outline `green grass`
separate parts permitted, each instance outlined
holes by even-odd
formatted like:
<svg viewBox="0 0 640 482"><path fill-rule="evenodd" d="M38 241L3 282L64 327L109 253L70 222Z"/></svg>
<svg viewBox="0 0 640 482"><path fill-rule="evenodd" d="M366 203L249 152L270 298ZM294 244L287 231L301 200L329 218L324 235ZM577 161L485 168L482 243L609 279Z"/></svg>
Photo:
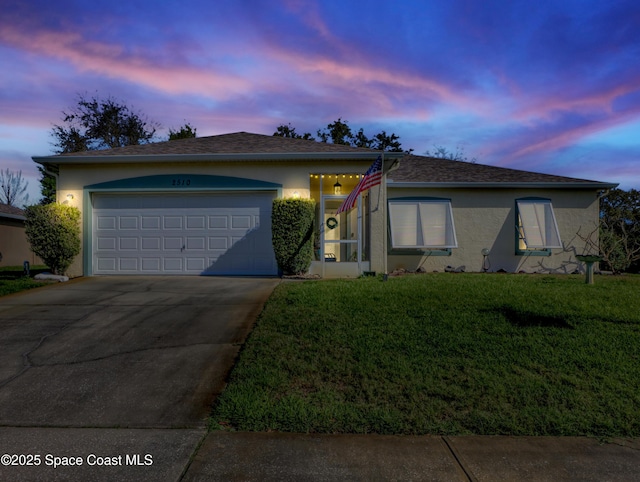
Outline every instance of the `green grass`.
<svg viewBox="0 0 640 482"><path fill-rule="evenodd" d="M6 267L0 267L0 296L2 296L17 292L42 286L49 283L36 281L31 278L23 276L23 268L16 266L10 266ZM48 269L44 266L36 266L30 269L31 276Z"/></svg>
<svg viewBox="0 0 640 482"><path fill-rule="evenodd" d="M241 430L340 433L417 434L478 434L640 436L640 276L596 277L596 285L586 285L582 276L467 274L425 274L382 280L374 278L286 283L277 287L240 355L225 392L218 399L211 418L212 425Z"/></svg>

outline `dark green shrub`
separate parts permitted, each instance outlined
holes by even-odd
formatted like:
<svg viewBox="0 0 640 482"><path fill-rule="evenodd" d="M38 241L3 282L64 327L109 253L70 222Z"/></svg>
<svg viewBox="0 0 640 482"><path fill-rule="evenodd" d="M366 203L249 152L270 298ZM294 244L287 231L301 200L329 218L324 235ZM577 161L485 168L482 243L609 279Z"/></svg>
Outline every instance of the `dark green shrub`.
<svg viewBox="0 0 640 482"><path fill-rule="evenodd" d="M81 245L80 236L80 221L81 213L77 208L61 204L53 203L45 205L36 205L27 207L25 211L26 216L25 231L33 252L41 258L54 274L63 274L71 264L74 258L79 254Z"/></svg>
<svg viewBox="0 0 640 482"><path fill-rule="evenodd" d="M275 255L278 265L283 274L303 274L309 269L313 255L313 226L315 215L315 201L306 199L275 199L273 203L272 216L272 236Z"/></svg>

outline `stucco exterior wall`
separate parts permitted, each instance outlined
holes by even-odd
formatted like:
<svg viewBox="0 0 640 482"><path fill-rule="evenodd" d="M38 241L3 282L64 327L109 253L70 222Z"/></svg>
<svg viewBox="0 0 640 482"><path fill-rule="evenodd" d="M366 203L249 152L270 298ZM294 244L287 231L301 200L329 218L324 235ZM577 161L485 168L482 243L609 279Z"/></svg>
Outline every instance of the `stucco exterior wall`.
<svg viewBox="0 0 640 482"><path fill-rule="evenodd" d="M9 219L0 217L0 252L3 258L0 262L0 266L22 266L25 261L29 261L30 265L42 264L42 261L31 250L25 234L24 224L21 220Z"/></svg>
<svg viewBox="0 0 640 482"><path fill-rule="evenodd" d="M372 162L368 160L340 161L331 160L302 162L288 161L259 161L164 163L96 164L61 165L57 190L58 202L69 204L78 208L82 211L85 204L83 188L89 185L131 178L168 174L185 175L212 175L236 177L282 184L282 197L290 197L297 193L302 198L310 198L310 174L315 173L358 173L365 172ZM66 274L72 277L82 276L84 272L83 265L84 253L80 252ZM86 234L82 225L82 237ZM176 188L174 192L179 192L181 188ZM73 195L72 199L68 198L68 194Z"/></svg>
<svg viewBox="0 0 640 482"><path fill-rule="evenodd" d="M390 272L396 269L416 270L421 267L427 271L442 271L448 266L455 268L463 267L466 272L482 272L483 257L481 251L485 247L491 251L488 259L490 266L489 271L561 273L571 273L577 270L583 271L584 265L575 259L575 255L583 253L584 243L577 235L578 231L584 235L597 228L599 202L595 190L583 190L551 189L547 190L531 189L396 189L391 188L388 195L389 199L405 197L432 197L450 199L452 208L458 244L458 248L452 248L450 256L433 256L389 254L388 268ZM551 256L516 255L516 198L535 197L551 199L563 245L563 249L553 249Z"/></svg>
<svg viewBox="0 0 640 482"><path fill-rule="evenodd" d="M442 271L448 266L455 268L464 267L465 271L482 271L482 248L489 248L490 271L504 270L508 272L554 272L567 273L583 269L582 264L576 261L575 254L581 254L584 243L575 235L579 232L585 234L595 229L598 219L598 200L596 190L560 189L418 189L394 188L391 183L385 195L384 184L372 188L369 193L371 214L370 219L370 270L382 273L401 268L411 270ZM82 210L84 205L83 188L88 185L131 178L164 174L228 176L282 184L282 197L293 196L295 191L302 198L311 198L310 173L364 173L372 160L352 161L324 161L303 162L285 161L259 161L114 164L60 165L58 201L70 204ZM451 200L458 243L449 256L429 256L388 253L387 222L387 200L401 197L433 197ZM541 197L552 201L564 248L552 250L552 256L516 256L515 226L516 198ZM75 260L68 272L71 277L84 274L82 252ZM73 199L67 199L68 194L73 195Z"/></svg>

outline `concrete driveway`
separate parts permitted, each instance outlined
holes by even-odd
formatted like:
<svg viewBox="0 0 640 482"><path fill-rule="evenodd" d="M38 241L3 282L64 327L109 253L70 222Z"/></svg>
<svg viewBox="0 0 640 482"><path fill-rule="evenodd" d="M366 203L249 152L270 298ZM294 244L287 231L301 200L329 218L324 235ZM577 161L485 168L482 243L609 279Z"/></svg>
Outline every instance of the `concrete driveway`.
<svg viewBox="0 0 640 482"><path fill-rule="evenodd" d="M37 450L41 457L40 467L0 466L0 479L33 478L45 467L44 455L81 456L84 466L44 470L42 480L50 480L56 474L63 478L96 474L94 463L90 472L86 457L99 450L107 458L141 453L142 458L129 458L130 463L150 455L154 463L113 466L99 477L110 475L151 479L157 469L165 481L170 470L178 471L170 479L179 477L195 448L206 432L206 419L239 350L268 297L280 280L274 279L195 277L93 277L0 298L0 454Z"/></svg>

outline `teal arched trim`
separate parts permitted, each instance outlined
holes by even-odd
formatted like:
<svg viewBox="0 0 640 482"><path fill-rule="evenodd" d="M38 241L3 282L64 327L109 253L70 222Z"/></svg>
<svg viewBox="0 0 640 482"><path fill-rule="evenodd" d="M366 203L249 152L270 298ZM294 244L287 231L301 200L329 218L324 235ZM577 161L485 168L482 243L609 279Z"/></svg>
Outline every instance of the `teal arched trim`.
<svg viewBox="0 0 640 482"><path fill-rule="evenodd" d="M225 176L194 174L165 174L122 179L84 186L84 190L92 191L123 190L148 191L174 191L178 192L187 190L277 190L282 188L281 184L251 179Z"/></svg>

